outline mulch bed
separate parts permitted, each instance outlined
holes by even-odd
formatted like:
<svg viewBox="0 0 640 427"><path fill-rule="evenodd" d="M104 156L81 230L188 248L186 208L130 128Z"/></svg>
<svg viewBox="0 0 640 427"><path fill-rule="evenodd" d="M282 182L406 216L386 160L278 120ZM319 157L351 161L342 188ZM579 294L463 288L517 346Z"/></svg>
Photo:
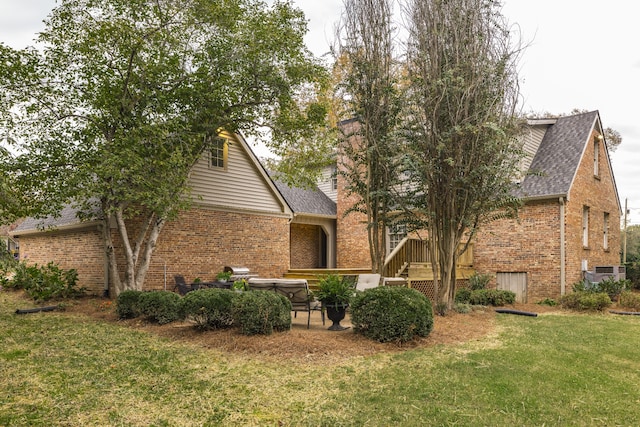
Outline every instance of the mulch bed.
<svg viewBox="0 0 640 427"><path fill-rule="evenodd" d="M405 344L387 343L379 343L355 334L351 328L340 332L327 330L330 320L323 327L319 311L311 314L311 327L307 330L307 313L298 313L297 317L292 317L292 327L290 331L264 336L244 336L235 328L226 330L206 331L196 330L190 322L176 322L166 325L159 325L147 322L141 319L118 320L112 303L107 300L84 298L66 307L68 312L76 313L146 331L174 340L198 346L230 353L259 356L265 358L278 360L287 359L303 361L311 361L332 359L337 360L386 352L396 352L408 349L460 343L482 339L495 331L495 320L497 315L492 307L465 314L451 312L444 316L435 316L433 330L429 336ZM558 311L558 308L531 304L527 305L515 304L506 308L538 313ZM340 323L345 326L350 326L348 317Z"/></svg>

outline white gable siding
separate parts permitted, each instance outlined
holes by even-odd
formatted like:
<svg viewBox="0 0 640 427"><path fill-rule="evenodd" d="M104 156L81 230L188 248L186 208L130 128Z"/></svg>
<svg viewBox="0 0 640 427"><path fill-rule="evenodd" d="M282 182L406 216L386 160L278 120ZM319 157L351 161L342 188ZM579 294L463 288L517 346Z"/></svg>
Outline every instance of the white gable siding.
<svg viewBox="0 0 640 427"><path fill-rule="evenodd" d="M524 175L528 172L533 159L537 152L546 132L548 125L537 125L533 126L528 126L523 135L522 134L524 156L521 161L520 169L522 174L522 179L524 179Z"/></svg>
<svg viewBox="0 0 640 427"><path fill-rule="evenodd" d="M322 174L317 185L318 185L319 190L326 194L332 201L337 202L337 190L333 186L333 179L335 179L335 173L336 175L335 166L336 165L323 167Z"/></svg>
<svg viewBox="0 0 640 427"><path fill-rule="evenodd" d="M285 213L285 208L264 178L260 171L244 148L242 143L234 139L230 139L228 150L228 163L225 169L209 168L209 155L206 151L195 165L190 174L190 180L193 198L198 205L274 213Z"/></svg>

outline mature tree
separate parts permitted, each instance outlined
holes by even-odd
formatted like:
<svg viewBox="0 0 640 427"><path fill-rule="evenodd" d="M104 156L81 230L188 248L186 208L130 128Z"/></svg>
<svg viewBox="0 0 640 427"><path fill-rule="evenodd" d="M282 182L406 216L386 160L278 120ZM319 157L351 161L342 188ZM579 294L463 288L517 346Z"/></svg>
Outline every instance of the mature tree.
<svg viewBox="0 0 640 427"><path fill-rule="evenodd" d="M339 146L340 172L345 178L347 194L356 194L358 202L346 212L359 212L365 214L372 267L373 272L381 272L384 265L386 250L386 229L390 221L389 212L393 206L392 191L398 179L398 140L396 136L400 107L397 83L397 63L394 57L394 47L391 4L390 0L344 0L344 11L338 35L340 46L336 49L338 74L343 77L338 92L344 101L343 113L356 120L356 125L342 127L344 139Z"/></svg>
<svg viewBox="0 0 640 427"><path fill-rule="evenodd" d="M166 221L188 206L188 172L203 151L218 143L221 131L258 135L267 128L272 146L283 149L324 119L323 109L314 103L310 95L326 73L304 46L303 38L307 29L303 13L287 2L276 2L270 7L257 0L220 1L208 0L64 0L52 12L39 39L40 48L16 51L0 44L0 129L5 129L4 143L10 145L0 162L5 173L10 174L14 205L3 205L4 212L34 215L56 214L64 203L74 203L87 215L96 216L104 221L104 240L116 293L126 289L141 289L157 238ZM118 254L108 225L116 224L123 252ZM125 261L125 267L117 265L120 259Z"/></svg>
<svg viewBox="0 0 640 427"><path fill-rule="evenodd" d="M410 152L408 163L413 185L411 211L415 213L414 226L428 229L431 244L433 268L440 273L437 282L438 303L445 303L451 308L454 299L456 278L455 267L458 257L466 248L463 239L470 242L481 224L499 216L512 214L518 202L509 193L520 156L514 137L517 131L516 106L518 91L516 64L519 50L514 48L507 25L500 13L500 2L493 0L415 0L408 5L409 24L408 68L410 83L408 107Z"/></svg>

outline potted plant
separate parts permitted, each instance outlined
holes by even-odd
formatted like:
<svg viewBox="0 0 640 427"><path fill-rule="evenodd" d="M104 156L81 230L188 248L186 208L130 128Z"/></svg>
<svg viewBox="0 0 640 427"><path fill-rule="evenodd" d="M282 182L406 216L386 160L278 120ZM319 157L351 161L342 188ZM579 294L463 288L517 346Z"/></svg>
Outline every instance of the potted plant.
<svg viewBox="0 0 640 427"><path fill-rule="evenodd" d="M340 325L340 321L344 319L347 308L354 293L354 288L352 284L336 274L330 274L320 278L318 289L313 292L315 298L321 302L327 314L327 316L333 323L329 330L339 331L349 329Z"/></svg>
<svg viewBox="0 0 640 427"><path fill-rule="evenodd" d="M231 288L237 292L241 292L247 290L248 288L248 284L247 280L243 279L239 279L241 280L236 280L231 287Z"/></svg>
<svg viewBox="0 0 640 427"><path fill-rule="evenodd" d="M218 281L225 283L231 278L232 274L232 272L228 271L225 271L218 273L217 276L216 275Z"/></svg>

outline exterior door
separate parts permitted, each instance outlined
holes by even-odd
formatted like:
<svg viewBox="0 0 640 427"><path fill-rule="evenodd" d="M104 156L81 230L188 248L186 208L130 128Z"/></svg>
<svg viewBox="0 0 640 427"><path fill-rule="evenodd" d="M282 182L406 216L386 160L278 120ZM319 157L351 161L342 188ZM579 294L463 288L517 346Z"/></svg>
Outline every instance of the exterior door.
<svg viewBox="0 0 640 427"><path fill-rule="evenodd" d="M514 292L516 295L516 302L521 303L527 303L527 272L498 272L496 275L497 289L502 290L506 290Z"/></svg>

